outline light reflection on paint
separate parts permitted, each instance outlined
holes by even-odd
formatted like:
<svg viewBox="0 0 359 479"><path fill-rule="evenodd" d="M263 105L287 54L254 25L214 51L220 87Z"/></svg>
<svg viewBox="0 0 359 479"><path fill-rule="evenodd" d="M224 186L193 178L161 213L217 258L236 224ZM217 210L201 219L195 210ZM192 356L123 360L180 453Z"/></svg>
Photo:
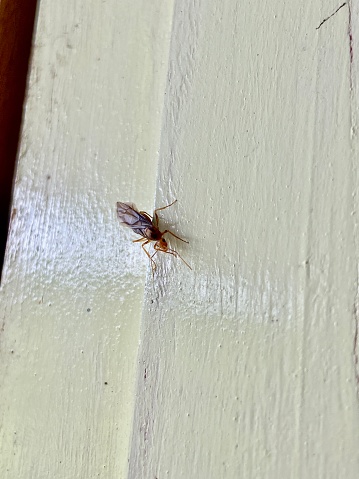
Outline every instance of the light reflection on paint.
<svg viewBox="0 0 359 479"><path fill-rule="evenodd" d="M260 272L256 275L244 277L237 273L237 266L228 271L222 268L221 272L212 271L196 270L195 274L180 271L178 265L161 262L158 281L153 285L148 279L147 292L154 309L159 307L162 320L172 320L174 316L183 320L194 321L198 318L202 321L204 316L210 321L218 320L222 322L227 320L226 327L237 329L238 324L254 323L272 323L292 321L295 314L301 314L303 299L294 294L296 281L294 277L294 273L275 276L267 270L263 273ZM173 311L173 296L176 296L176 307Z"/></svg>
<svg viewBox="0 0 359 479"><path fill-rule="evenodd" d="M14 202L17 212L11 229L3 274L3 282L8 282L11 278L21 274L32 277L45 276L42 271L46 271L46 282L50 277L52 283L62 283L74 288L84 284L95 287L98 282L115 281L123 285L124 280L129 285L134 281L142 283L146 274L148 262L140 247L132 242L134 235L120 227L116 217L114 205L93 205L88 203L88 198L77 201L75 208L67 206L74 202L73 198L60 198L57 202L53 199L39 198L39 193L34 192L30 200L17 197ZM37 213L42 205L46 215Z"/></svg>

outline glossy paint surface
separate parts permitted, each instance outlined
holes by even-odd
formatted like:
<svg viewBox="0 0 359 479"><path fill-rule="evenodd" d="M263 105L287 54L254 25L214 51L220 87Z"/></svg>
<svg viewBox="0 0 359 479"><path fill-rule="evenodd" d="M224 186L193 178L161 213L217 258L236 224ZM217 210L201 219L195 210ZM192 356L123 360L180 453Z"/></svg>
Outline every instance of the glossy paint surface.
<svg viewBox="0 0 359 479"><path fill-rule="evenodd" d="M129 477L222 478L356 478L359 470L359 434L357 301L358 275L357 201L358 177L356 118L356 82L350 52L354 47L347 6L316 30L322 19L336 9L320 3L276 2L259 4L215 1L177 2L174 16L157 189L163 202L175 196L179 201L177 211L171 219L191 245L181 250L193 267L193 273L164 258L157 283L147 285L138 388Z"/></svg>
<svg viewBox="0 0 359 479"><path fill-rule="evenodd" d="M84 2L41 5L16 184L12 226L2 290L0 437L4 457L0 476L7 479L91 477L235 479L322 478L357 479L359 470L358 209L357 64L358 12L350 2L317 28L339 5L320 2L252 3L188 0L173 2L107 2L97 6ZM121 228L115 216L115 201L130 201L152 214L154 197L157 208L178 199L174 206L161 213L161 225L190 241L189 246L171 238L168 242L191 264L193 271L169 255L157 254L158 271L153 279L145 256L130 230Z"/></svg>
<svg viewBox="0 0 359 479"><path fill-rule="evenodd" d="M115 212L115 201L136 199L144 208L153 208L164 87L167 67L163 60L168 54L172 7L168 2L69 2L53 3L45 0L40 3L14 194L12 221L1 290L0 439L2 454L0 477L6 479L97 477L126 478L129 439L132 423L138 344L144 285L147 263L139 248L131 243L132 235L120 227Z"/></svg>

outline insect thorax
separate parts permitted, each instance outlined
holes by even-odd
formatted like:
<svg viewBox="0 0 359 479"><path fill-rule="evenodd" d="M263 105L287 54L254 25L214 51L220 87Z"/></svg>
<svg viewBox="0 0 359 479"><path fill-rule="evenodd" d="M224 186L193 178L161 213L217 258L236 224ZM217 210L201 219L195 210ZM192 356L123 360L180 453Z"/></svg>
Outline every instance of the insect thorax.
<svg viewBox="0 0 359 479"><path fill-rule="evenodd" d="M159 230L153 227L154 228L145 228L143 236L144 236L151 241L156 241L160 240L162 235Z"/></svg>

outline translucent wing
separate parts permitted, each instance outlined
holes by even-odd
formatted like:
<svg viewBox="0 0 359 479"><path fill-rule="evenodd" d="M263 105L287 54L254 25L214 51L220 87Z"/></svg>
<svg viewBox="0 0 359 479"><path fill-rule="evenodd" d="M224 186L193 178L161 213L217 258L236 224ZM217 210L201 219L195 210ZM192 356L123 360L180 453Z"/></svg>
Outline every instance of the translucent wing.
<svg viewBox="0 0 359 479"><path fill-rule="evenodd" d="M121 202L117 202L116 207L117 211L117 215L120 221L123 226L131 228L135 233L148 238L148 232L152 230L153 226L151 218L144 213L137 210L136 206L132 203Z"/></svg>

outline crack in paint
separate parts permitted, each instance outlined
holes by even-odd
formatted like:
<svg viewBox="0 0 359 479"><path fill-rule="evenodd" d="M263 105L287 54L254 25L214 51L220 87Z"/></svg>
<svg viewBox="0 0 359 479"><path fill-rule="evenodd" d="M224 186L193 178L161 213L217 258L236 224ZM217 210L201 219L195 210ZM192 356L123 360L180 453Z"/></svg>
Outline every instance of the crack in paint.
<svg viewBox="0 0 359 479"><path fill-rule="evenodd" d="M352 14L351 9L350 2L348 2L348 13L349 11L348 26L349 43L350 55L350 61L352 65L353 59L353 44L352 25ZM351 87L352 85L352 77L351 79Z"/></svg>
<svg viewBox="0 0 359 479"><path fill-rule="evenodd" d="M320 23L318 27L316 27L316 31L317 30L328 20L332 17L342 8L348 3L345 2L335 10L336 11L331 14L331 15L327 17Z"/></svg>

